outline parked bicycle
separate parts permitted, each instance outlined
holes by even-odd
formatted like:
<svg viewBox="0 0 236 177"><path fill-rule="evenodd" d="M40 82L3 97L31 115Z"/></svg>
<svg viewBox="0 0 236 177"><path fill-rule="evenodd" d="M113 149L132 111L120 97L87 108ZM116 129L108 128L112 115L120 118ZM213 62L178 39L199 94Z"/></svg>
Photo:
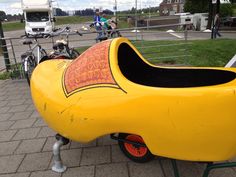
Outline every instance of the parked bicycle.
<svg viewBox="0 0 236 177"><path fill-rule="evenodd" d="M33 71L35 67L39 64L41 60L44 60L49 57L48 56L46 50L42 48L38 41L38 38L42 36L41 34L38 34L30 37L34 39L27 38L23 41L23 45L27 45L29 46L29 50L23 54L21 56L24 73L28 83L30 86L30 79ZM23 38L28 37L24 35ZM34 44L33 46L31 45Z"/></svg>
<svg viewBox="0 0 236 177"><path fill-rule="evenodd" d="M62 29L59 29L49 34L39 34L28 36L22 36L23 38L28 37L23 42L24 45L29 45L29 50L23 54L21 55L22 63L25 75L26 78L29 85L30 85L30 79L33 71L36 66L41 62L52 59L74 59L78 57L80 55L78 51L76 51L73 47L69 47L69 40L68 40L70 32L70 27L66 27ZM62 37L59 41L58 39L53 46L53 51L48 55L47 53L38 42L38 38L47 38L54 37L56 36L60 36ZM81 36L82 34L77 31L75 33ZM62 36L64 35L66 36L65 40ZM29 38L33 38L33 40L31 39ZM34 44L33 46L31 45Z"/></svg>
<svg viewBox="0 0 236 177"><path fill-rule="evenodd" d="M58 36L58 35L62 38L59 40L57 40L53 46L53 51L49 54L49 58L52 59L73 59L77 58L80 54L79 52L72 47L69 47L69 35L72 34L77 34L81 36L83 35L77 31L71 32L70 26L69 28L68 26L61 29L59 29L55 32L51 34L50 33L50 37Z"/></svg>

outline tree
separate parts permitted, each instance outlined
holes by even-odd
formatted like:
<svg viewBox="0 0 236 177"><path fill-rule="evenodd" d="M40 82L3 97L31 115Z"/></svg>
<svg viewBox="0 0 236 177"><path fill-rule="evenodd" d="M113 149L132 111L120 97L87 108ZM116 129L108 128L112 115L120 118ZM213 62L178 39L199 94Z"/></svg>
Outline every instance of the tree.
<svg viewBox="0 0 236 177"><path fill-rule="evenodd" d="M4 21L7 17L5 12L4 11L0 11L0 21Z"/></svg>
<svg viewBox="0 0 236 177"><path fill-rule="evenodd" d="M194 13L203 13L208 12L208 1L204 0L186 0L185 4L184 5L184 10L185 12L189 12L193 14Z"/></svg>

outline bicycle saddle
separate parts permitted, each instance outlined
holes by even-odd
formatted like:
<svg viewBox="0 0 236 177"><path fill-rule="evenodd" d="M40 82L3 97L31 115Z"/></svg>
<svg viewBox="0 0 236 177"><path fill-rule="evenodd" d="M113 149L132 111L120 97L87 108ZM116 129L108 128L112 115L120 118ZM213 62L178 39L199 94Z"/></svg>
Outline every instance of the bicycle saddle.
<svg viewBox="0 0 236 177"><path fill-rule="evenodd" d="M33 41L30 39L26 39L23 41L23 45L28 45L33 44Z"/></svg>

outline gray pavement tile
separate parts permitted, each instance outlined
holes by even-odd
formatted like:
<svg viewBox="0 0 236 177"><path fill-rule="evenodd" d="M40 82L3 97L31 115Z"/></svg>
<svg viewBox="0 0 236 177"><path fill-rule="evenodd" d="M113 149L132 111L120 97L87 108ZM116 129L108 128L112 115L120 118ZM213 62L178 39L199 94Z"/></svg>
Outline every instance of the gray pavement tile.
<svg viewBox="0 0 236 177"><path fill-rule="evenodd" d="M14 152L18 146L20 142L21 141L12 141L10 142L4 142L0 143L0 156L6 155L10 155L14 153Z"/></svg>
<svg viewBox="0 0 236 177"><path fill-rule="evenodd" d="M152 161L147 163L139 164L138 163L130 162L128 164L130 175L130 177L164 177L164 175L161 168L160 164L158 160L154 160Z"/></svg>
<svg viewBox="0 0 236 177"><path fill-rule="evenodd" d="M31 93L30 92L26 92L24 93L23 94L23 98L28 99L32 98Z"/></svg>
<svg viewBox="0 0 236 177"><path fill-rule="evenodd" d="M10 94L7 99L7 100L11 101L12 100L19 100L24 99L23 95L18 93L20 92L19 91L9 90L8 91L9 95Z"/></svg>
<svg viewBox="0 0 236 177"><path fill-rule="evenodd" d="M47 126L47 125L42 118L37 118L37 119L33 126L36 127L42 127Z"/></svg>
<svg viewBox="0 0 236 177"><path fill-rule="evenodd" d="M199 168L202 167L203 167L202 169L204 168L205 164L201 164L199 165L198 163L194 162L178 161L177 160L177 165L179 169L179 174L180 172L181 176L186 177L190 176L188 175L193 176L191 175L196 176L201 176L203 171Z"/></svg>
<svg viewBox="0 0 236 177"><path fill-rule="evenodd" d="M78 148L87 147L96 147L96 142L97 142L95 139L94 141L87 143L81 143L73 141L71 141L70 149Z"/></svg>
<svg viewBox="0 0 236 177"><path fill-rule="evenodd" d="M8 103L8 101L0 101L0 107L3 107L7 105Z"/></svg>
<svg viewBox="0 0 236 177"><path fill-rule="evenodd" d="M49 137L57 135L55 134L57 133L50 128L48 127L42 127L38 135L38 137Z"/></svg>
<svg viewBox="0 0 236 177"><path fill-rule="evenodd" d="M21 164L18 170L20 172L36 171L45 170L47 169L51 159L52 155L52 153L46 152L42 153L27 154L25 158Z"/></svg>
<svg viewBox="0 0 236 177"><path fill-rule="evenodd" d="M14 173L10 174L0 175L0 177L29 177L30 175L30 173Z"/></svg>
<svg viewBox="0 0 236 177"><path fill-rule="evenodd" d="M40 128L30 128L26 129L20 129L13 138L13 140L20 140L27 139L31 139L35 138L40 130Z"/></svg>
<svg viewBox="0 0 236 177"><path fill-rule="evenodd" d="M30 115L34 112L32 111L26 111L22 112L14 113L14 115L8 120L16 120L29 119Z"/></svg>
<svg viewBox="0 0 236 177"><path fill-rule="evenodd" d="M9 106L3 106L5 107L0 107L0 113L8 113L8 111L13 107Z"/></svg>
<svg viewBox="0 0 236 177"><path fill-rule="evenodd" d="M127 158L121 151L118 145L113 145L111 146L112 154L111 152L112 156L112 162L128 162L131 160Z"/></svg>
<svg viewBox="0 0 236 177"><path fill-rule="evenodd" d="M7 105L10 106L16 106L24 104L24 102L27 100L25 99L22 99L18 100L13 100L9 101Z"/></svg>
<svg viewBox="0 0 236 177"><path fill-rule="evenodd" d="M74 149L70 150L65 150L61 151L61 157L64 165L68 167L75 167L80 165L80 164L82 149ZM50 168L52 167L53 163L53 158L50 164Z"/></svg>
<svg viewBox="0 0 236 177"><path fill-rule="evenodd" d="M32 98L27 98L29 99L25 99L24 105L25 104L33 105L34 106Z"/></svg>
<svg viewBox="0 0 236 177"><path fill-rule="evenodd" d="M0 131L4 130L8 130L10 126L14 124L16 122L14 121L2 121L4 122L0 122Z"/></svg>
<svg viewBox="0 0 236 177"><path fill-rule="evenodd" d="M111 135L105 135L107 136L100 137L98 140L98 145L101 146L108 145L112 145L117 144L117 141L111 139L110 136Z"/></svg>
<svg viewBox="0 0 236 177"><path fill-rule="evenodd" d="M5 121L9 119L11 119L9 118L13 116L13 113L6 113L4 114L0 113L0 123L1 121Z"/></svg>
<svg viewBox="0 0 236 177"><path fill-rule="evenodd" d="M1 95L0 97L0 101L4 101L7 100L8 96L6 95Z"/></svg>
<svg viewBox="0 0 236 177"><path fill-rule="evenodd" d="M52 171L53 170L48 170L50 171L40 171L32 172L30 176L31 177L61 177L61 173L57 173Z"/></svg>
<svg viewBox="0 0 236 177"><path fill-rule="evenodd" d="M36 109L33 103L29 103L31 104L27 103L24 103L27 104L29 104L28 109L27 107L26 111L35 111Z"/></svg>
<svg viewBox="0 0 236 177"><path fill-rule="evenodd" d="M30 117L32 118L36 118L41 117L37 110L34 109L34 110L31 116Z"/></svg>
<svg viewBox="0 0 236 177"><path fill-rule="evenodd" d="M40 152L42 149L46 140L46 138L41 138L43 139L35 139L27 140L23 140L20 145L17 149L15 153L17 154L30 153Z"/></svg>
<svg viewBox="0 0 236 177"><path fill-rule="evenodd" d="M32 126L36 120L37 119L35 119L31 118L33 119L28 119L18 120L9 128L12 129L17 129L28 128L32 127Z"/></svg>
<svg viewBox="0 0 236 177"><path fill-rule="evenodd" d="M12 155L10 156L4 156L0 157L0 174L10 173L14 173L18 170L17 169L21 163L24 157L24 155Z"/></svg>
<svg viewBox="0 0 236 177"><path fill-rule="evenodd" d="M53 146L56 141L55 137L48 137L45 144L43 148L43 151L52 151ZM68 149L69 149L70 143L61 147L61 150Z"/></svg>
<svg viewBox="0 0 236 177"><path fill-rule="evenodd" d="M17 130L9 130L5 131L0 131L0 142L9 141L10 141L15 134L16 134Z"/></svg>
<svg viewBox="0 0 236 177"><path fill-rule="evenodd" d="M9 113L16 113L25 111L27 108L28 107L30 106L28 105L18 105L16 106L12 106L11 109L8 110Z"/></svg>
<svg viewBox="0 0 236 177"><path fill-rule="evenodd" d="M182 177L197 176L201 176L203 172L205 165L204 163L198 164L200 163L193 162L181 161L177 161L177 165L179 172L180 176ZM172 160L163 158L159 160L163 170L163 172L166 176L170 177L174 177L173 167L172 166L171 161Z"/></svg>
<svg viewBox="0 0 236 177"><path fill-rule="evenodd" d="M116 164L112 164L100 165L96 166L96 172L95 177L128 177L129 175L128 176L128 171L127 164L125 163L120 163ZM148 177L150 176L145 176Z"/></svg>
<svg viewBox="0 0 236 177"><path fill-rule="evenodd" d="M93 165L98 164L109 163L111 162L110 151L110 146L101 146L103 147L98 147L84 148L82 154L81 166L82 165Z"/></svg>
<svg viewBox="0 0 236 177"><path fill-rule="evenodd" d="M62 177L94 177L94 171L95 167L93 166L84 166L82 167L72 168L68 168L66 172L64 173L63 173Z"/></svg>
<svg viewBox="0 0 236 177"><path fill-rule="evenodd" d="M231 168L225 168L223 169L215 169L211 171L209 177L236 177L236 173L235 170L234 170Z"/></svg>

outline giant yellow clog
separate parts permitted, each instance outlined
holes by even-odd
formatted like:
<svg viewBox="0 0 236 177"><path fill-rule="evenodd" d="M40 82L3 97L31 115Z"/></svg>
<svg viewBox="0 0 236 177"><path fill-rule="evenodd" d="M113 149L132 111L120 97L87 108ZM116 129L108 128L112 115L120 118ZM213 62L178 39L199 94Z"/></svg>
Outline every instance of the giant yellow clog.
<svg viewBox="0 0 236 177"><path fill-rule="evenodd" d="M60 134L70 139L81 142L88 142L103 135L114 133L126 133L140 135L152 154L178 159L196 161L218 161L230 159L236 155L236 110L236 70L231 68L171 68L154 66L147 62L126 38L118 38L99 43L90 48L74 61L62 60L53 60L44 62L38 66L33 73L31 83L31 92L36 108L50 127Z"/></svg>

